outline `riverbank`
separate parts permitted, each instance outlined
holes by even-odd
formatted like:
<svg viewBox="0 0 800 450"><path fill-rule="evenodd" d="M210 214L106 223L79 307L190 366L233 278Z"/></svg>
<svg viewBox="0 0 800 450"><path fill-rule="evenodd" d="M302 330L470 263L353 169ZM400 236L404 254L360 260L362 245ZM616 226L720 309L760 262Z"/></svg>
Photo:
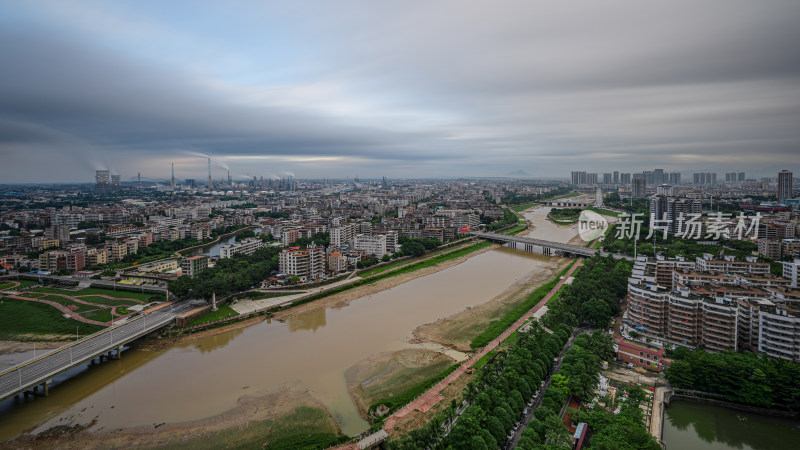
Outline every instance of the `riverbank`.
<svg viewBox="0 0 800 450"><path fill-rule="evenodd" d="M16 439L0 444L0 448L48 449L56 447L63 449L98 449L132 447L141 448L214 448L278 446L288 448L316 443L327 444L335 443L341 431L329 411L306 391L295 387L287 387L279 392L264 396L244 396L239 399L235 408L210 418L187 422L170 424L162 423L130 428L109 430L104 429L90 430L92 424L71 426L52 424L44 431L38 434L26 433Z"/></svg>
<svg viewBox="0 0 800 450"><path fill-rule="evenodd" d="M369 357L349 368L345 373L345 378L349 394L358 407L361 416L367 421L370 406L380 400L390 398L418 384L436 376L454 364L454 360L434 350L418 349L405 349L400 351L383 353Z"/></svg>
<svg viewBox="0 0 800 450"><path fill-rule="evenodd" d="M0 355L26 352L34 350L46 350L58 348L73 341L56 340L56 341L43 340L43 341L30 342L20 341L0 341ZM63 339L63 336L59 335L55 335L54 338ZM35 338L47 338L48 336L42 336L36 335Z"/></svg>
<svg viewBox="0 0 800 450"><path fill-rule="evenodd" d="M459 351L466 352L472 351L470 344L492 321L498 320L521 303L533 292L540 287L549 282L566 268L572 260L568 258L551 258L548 262L547 270L538 272L514 284L501 294L487 302L475 307L470 308L432 323L422 325L415 329L413 334L416 339L437 343Z"/></svg>

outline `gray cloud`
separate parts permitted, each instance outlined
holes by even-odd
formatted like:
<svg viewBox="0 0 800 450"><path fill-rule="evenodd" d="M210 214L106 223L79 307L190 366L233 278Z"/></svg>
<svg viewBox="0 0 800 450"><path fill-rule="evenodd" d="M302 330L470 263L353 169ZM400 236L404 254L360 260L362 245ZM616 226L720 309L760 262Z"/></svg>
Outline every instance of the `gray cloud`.
<svg viewBox="0 0 800 450"><path fill-rule="evenodd" d="M66 154L74 158L53 169L37 167L37 175L66 180L86 179L95 161L113 161L130 171L163 171L164 161L180 160L182 170L201 176L205 162L187 157L187 151L211 154L236 170L270 173L292 170L300 176L386 175L401 176L500 175L519 168L538 176L566 175L570 169L631 170L660 166L670 170L736 169L769 172L779 167L795 168L800 140L800 55L793 46L800 38L796 21L800 6L793 2L752 2L740 1L647 3L635 2L523 2L502 3L444 2L414 4L361 2L314 5L315 15L309 16L307 4L234 11L226 29L251 26L245 15L264 20L264 26L252 28L252 48L233 47L221 36L218 45L231 51L226 61L242 61L237 77L220 77L225 70L202 64L190 54L169 64L144 52L116 50L120 40L132 48L145 37L121 34L101 43L96 31L69 31L69 18L52 28L0 26L0 70L0 156L15 164L3 164L0 173L6 181L33 176L24 169L37 155ZM261 43L261 28L283 39Z"/></svg>

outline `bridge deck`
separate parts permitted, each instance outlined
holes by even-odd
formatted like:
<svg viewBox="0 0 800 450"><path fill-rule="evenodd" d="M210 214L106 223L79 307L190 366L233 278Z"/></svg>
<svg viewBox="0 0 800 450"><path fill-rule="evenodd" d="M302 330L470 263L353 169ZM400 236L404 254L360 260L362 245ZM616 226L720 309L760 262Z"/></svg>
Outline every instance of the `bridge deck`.
<svg viewBox="0 0 800 450"><path fill-rule="evenodd" d="M573 254L577 256L585 256L590 257L598 253L598 250L590 248L550 241L523 237L481 232L471 232L470 234L481 238L498 242L514 242L539 246L545 248L549 248L559 250Z"/></svg>
<svg viewBox="0 0 800 450"><path fill-rule="evenodd" d="M18 394L48 381L55 376L71 368L124 345L170 323L175 316L193 307L187 304L178 304L156 310L128 321L122 324L110 327L69 344L61 347L47 354L19 364L0 373L0 401L13 395Z"/></svg>

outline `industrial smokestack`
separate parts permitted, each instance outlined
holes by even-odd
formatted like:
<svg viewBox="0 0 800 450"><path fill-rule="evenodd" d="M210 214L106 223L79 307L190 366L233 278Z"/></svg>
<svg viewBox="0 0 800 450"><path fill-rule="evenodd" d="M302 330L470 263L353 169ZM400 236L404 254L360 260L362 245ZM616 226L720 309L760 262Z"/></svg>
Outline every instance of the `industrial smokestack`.
<svg viewBox="0 0 800 450"><path fill-rule="evenodd" d="M175 185L174 166L174 161L172 164L171 162L171 185L174 189Z"/></svg>

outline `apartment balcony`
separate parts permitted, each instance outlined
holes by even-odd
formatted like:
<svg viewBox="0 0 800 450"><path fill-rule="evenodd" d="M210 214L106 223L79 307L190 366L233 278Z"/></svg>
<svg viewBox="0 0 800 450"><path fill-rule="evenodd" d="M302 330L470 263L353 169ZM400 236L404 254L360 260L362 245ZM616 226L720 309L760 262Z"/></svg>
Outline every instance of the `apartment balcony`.
<svg viewBox="0 0 800 450"><path fill-rule="evenodd" d="M670 328L669 331L670 336L677 337L687 340L691 341L695 341L699 340L698 333L694 330L686 330L678 328Z"/></svg>
<svg viewBox="0 0 800 450"><path fill-rule="evenodd" d="M790 332L781 330L777 330L771 327L765 327L761 330L763 335L775 337L777 339L789 340L796 341L794 340L800 341L800 333L794 332Z"/></svg>

